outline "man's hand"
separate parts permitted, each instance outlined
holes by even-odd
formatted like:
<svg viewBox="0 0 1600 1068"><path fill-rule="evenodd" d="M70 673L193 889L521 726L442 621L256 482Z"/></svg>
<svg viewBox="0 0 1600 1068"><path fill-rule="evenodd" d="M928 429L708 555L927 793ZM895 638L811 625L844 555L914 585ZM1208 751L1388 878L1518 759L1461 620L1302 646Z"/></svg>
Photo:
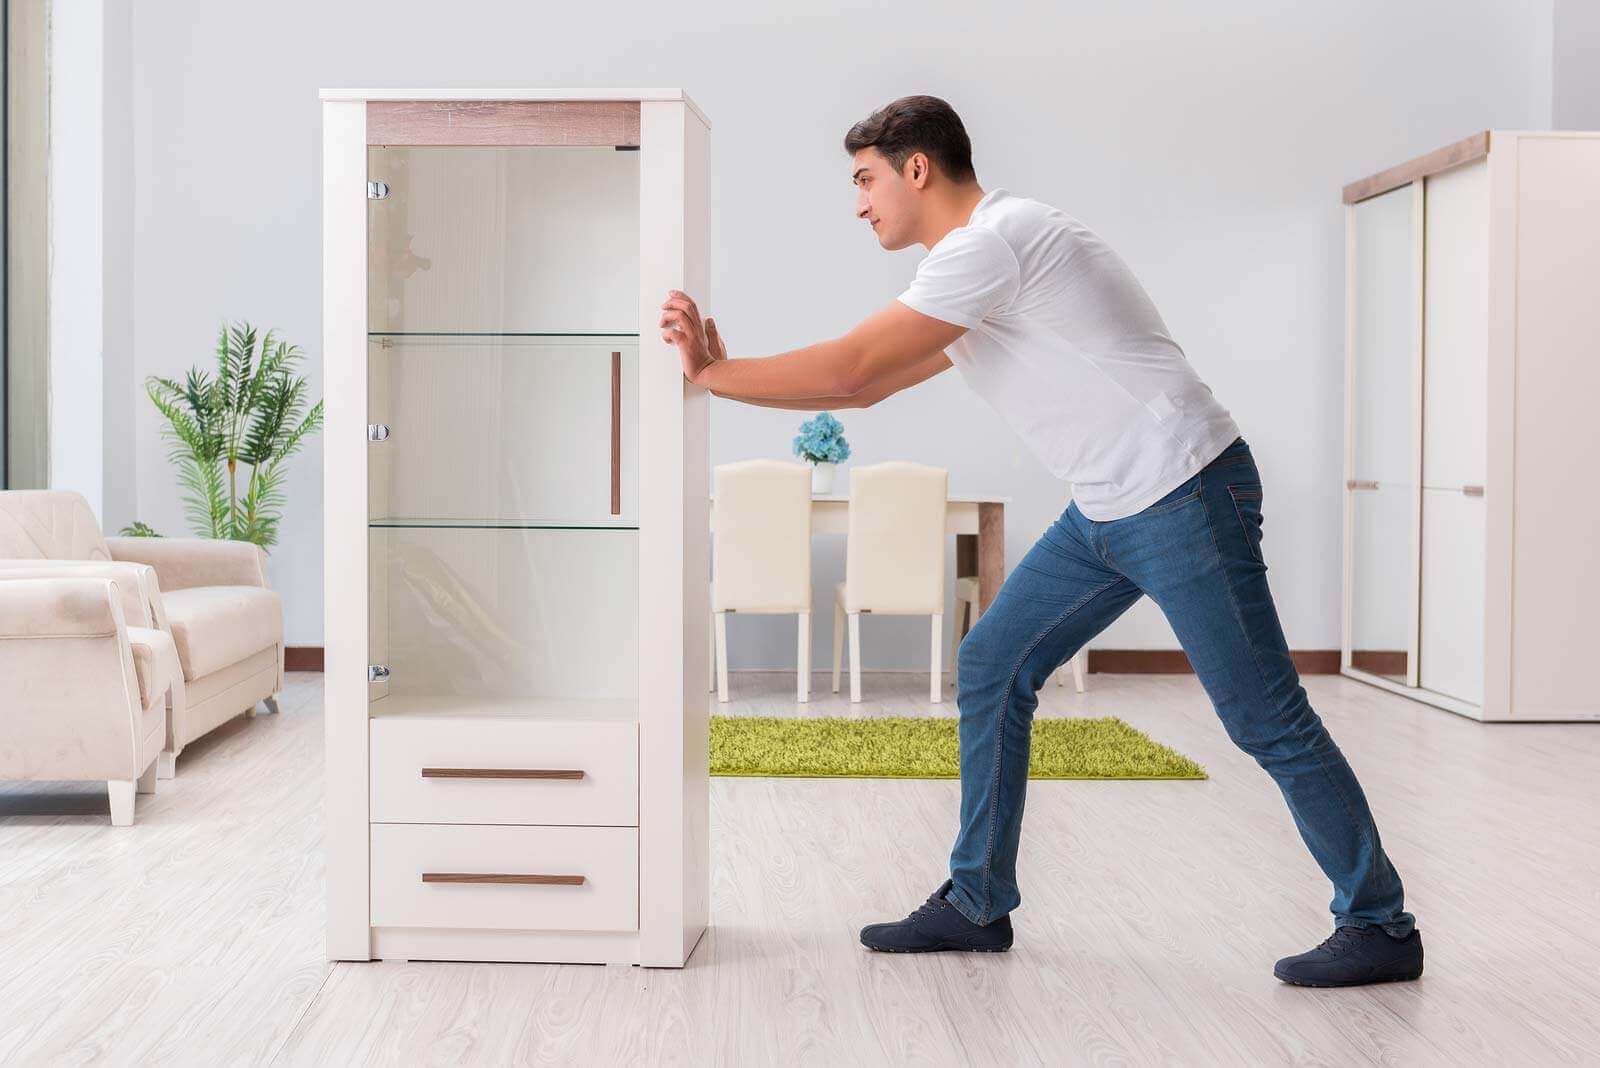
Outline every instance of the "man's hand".
<svg viewBox="0 0 1600 1068"><path fill-rule="evenodd" d="M662 314L659 324L663 331L662 339L678 347L685 378L692 382L696 381L702 370L712 362L727 359L726 348L713 318L706 318L703 324L696 304L686 293L669 289L669 296L662 306Z"/></svg>

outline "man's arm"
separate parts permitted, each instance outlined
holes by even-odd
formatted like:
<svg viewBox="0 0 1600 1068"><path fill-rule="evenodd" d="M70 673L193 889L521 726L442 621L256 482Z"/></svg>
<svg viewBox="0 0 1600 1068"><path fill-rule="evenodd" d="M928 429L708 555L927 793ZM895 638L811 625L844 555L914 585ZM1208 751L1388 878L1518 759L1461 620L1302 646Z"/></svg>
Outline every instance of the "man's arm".
<svg viewBox="0 0 1600 1068"><path fill-rule="evenodd" d="M911 368L884 377L867 389L851 396L827 397L787 400L740 396L717 389L710 390L714 395L758 406L807 411L839 410L869 407L900 391L921 383L952 366L948 356L942 351Z"/></svg>
<svg viewBox="0 0 1600 1068"><path fill-rule="evenodd" d="M948 366L948 361L921 372L922 364L942 357L943 350L966 332L966 328L921 314L896 301L879 310L842 337L765 358L716 359L694 300L679 291L671 291L660 321L664 339L678 346L686 378L714 392L747 401L836 399L860 396L876 387L903 381L904 375L920 375L890 389L904 388Z"/></svg>

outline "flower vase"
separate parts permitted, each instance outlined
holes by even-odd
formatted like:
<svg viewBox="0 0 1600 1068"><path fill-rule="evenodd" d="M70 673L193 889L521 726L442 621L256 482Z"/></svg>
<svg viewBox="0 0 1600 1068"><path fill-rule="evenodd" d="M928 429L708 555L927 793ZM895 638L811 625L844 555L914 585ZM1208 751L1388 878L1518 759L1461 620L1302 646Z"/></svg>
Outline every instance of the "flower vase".
<svg viewBox="0 0 1600 1068"><path fill-rule="evenodd" d="M827 495L833 493L833 481L836 464L831 462L814 462L812 477L812 493Z"/></svg>

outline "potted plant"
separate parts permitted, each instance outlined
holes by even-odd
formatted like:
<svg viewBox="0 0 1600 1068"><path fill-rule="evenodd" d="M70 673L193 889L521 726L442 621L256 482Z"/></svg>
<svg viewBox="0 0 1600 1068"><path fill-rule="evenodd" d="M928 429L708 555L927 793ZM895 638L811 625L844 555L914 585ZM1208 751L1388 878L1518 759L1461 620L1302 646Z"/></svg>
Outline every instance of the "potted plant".
<svg viewBox="0 0 1600 1068"><path fill-rule="evenodd" d="M146 380L146 391L167 423L162 433L172 445L169 455L187 492L183 500L192 530L203 537L249 541L268 549L276 542L283 498L284 462L298 451L306 437L321 428L324 404L319 400L307 409L307 379L293 372L302 355L300 348L277 339L271 329L262 338L248 322L220 327L215 378L201 368L191 368L183 381L153 375ZM134 523L125 533L147 536L160 536L146 524Z"/></svg>
<svg viewBox="0 0 1600 1068"><path fill-rule="evenodd" d="M802 423L794 440L794 453L813 464L813 492L823 494L832 493L834 471L837 464L849 458L851 449L844 437L842 424L828 412L824 411Z"/></svg>

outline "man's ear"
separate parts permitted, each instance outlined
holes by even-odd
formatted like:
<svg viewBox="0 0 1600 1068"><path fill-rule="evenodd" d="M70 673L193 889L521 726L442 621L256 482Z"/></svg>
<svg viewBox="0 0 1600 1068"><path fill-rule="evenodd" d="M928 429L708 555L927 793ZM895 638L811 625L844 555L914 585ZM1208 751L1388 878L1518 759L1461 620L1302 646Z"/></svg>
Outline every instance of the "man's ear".
<svg viewBox="0 0 1600 1068"><path fill-rule="evenodd" d="M919 189L925 186L929 176L930 165L927 156L921 152L915 152L908 160L906 166L906 180L915 188Z"/></svg>

